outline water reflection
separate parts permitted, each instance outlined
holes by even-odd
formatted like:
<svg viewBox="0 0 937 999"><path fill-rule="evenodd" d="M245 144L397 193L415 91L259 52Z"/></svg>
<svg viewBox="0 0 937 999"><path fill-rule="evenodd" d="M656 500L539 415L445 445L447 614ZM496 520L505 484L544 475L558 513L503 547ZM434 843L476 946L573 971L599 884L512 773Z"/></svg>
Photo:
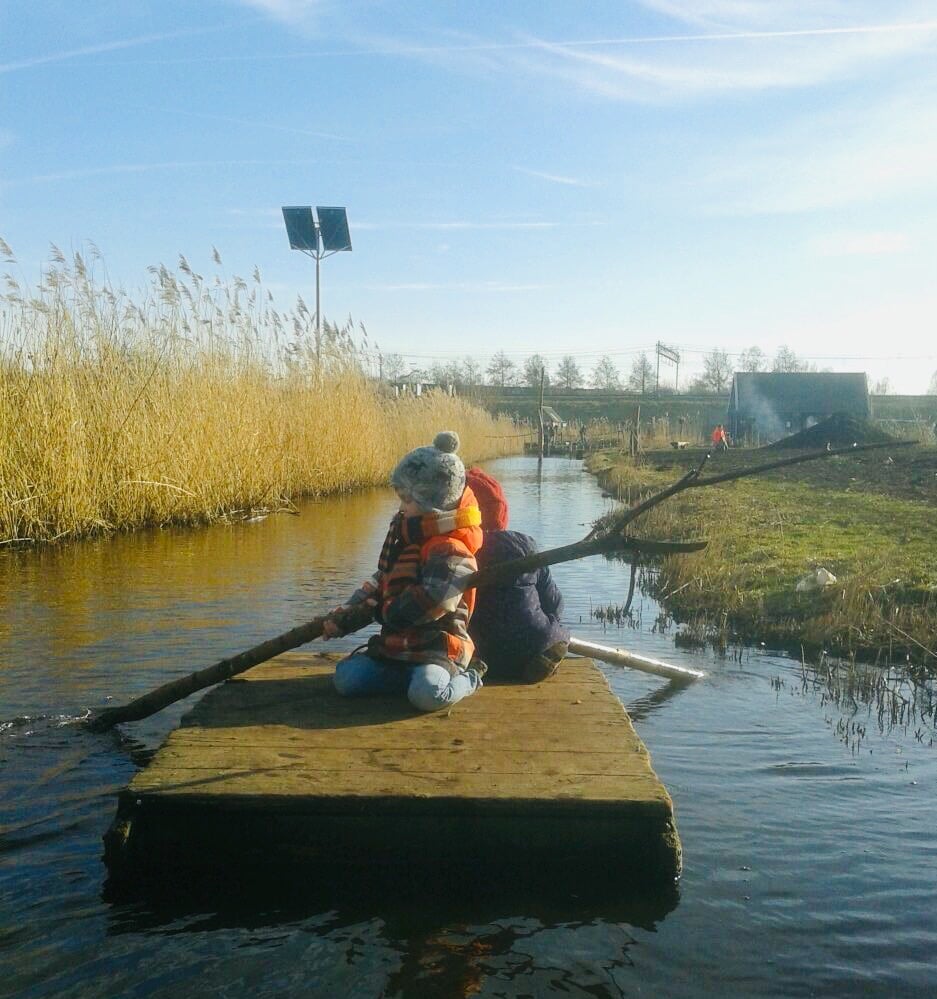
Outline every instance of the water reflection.
<svg viewBox="0 0 937 999"><path fill-rule="evenodd" d="M618 974L630 965L636 930L652 931L678 901L675 887L650 897L605 882L506 880L496 871L479 878L454 869L443 886L437 875L345 875L338 884L333 872L326 872L321 881L309 875L300 888L293 882L190 885L187 895L150 893L143 901L111 905L108 933L113 936L142 933L177 938L249 933L253 948L293 951L312 938L334 957L330 970L320 969L315 984L322 990L339 987L343 968L354 967L363 977L386 976L374 992L355 991L343 993L448 997L514 992L513 982L523 982L523 995L619 995ZM389 967L388 955L397 956Z"/></svg>
<svg viewBox="0 0 937 999"><path fill-rule="evenodd" d="M335 872L252 885L245 871L232 870L224 884L122 897L104 881L100 838L114 815L115 795L179 720L184 704L116 733L92 735L70 721L109 695L119 701L279 633L338 601L371 569L395 501L390 491L305 503L299 515L193 531L154 531L55 549L0 553L0 901L5 990L17 996L182 995L324 996L579 995L929 995L933 990L937 879L937 766L932 747L935 701L926 682L910 687L888 671L842 672L747 648L722 657L709 648L675 647L672 624L639 584L628 619L596 621L592 608L625 603L630 566L595 558L555 567L576 635L706 671L705 681L683 688L618 667L603 667L612 689L628 708L674 801L686 862L679 895L649 897L605 876L594 884L512 884L493 871L436 870L421 885L411 876L386 883ZM512 525L550 548L579 539L611 504L577 463L564 458L504 460L493 467L512 504Z"/></svg>

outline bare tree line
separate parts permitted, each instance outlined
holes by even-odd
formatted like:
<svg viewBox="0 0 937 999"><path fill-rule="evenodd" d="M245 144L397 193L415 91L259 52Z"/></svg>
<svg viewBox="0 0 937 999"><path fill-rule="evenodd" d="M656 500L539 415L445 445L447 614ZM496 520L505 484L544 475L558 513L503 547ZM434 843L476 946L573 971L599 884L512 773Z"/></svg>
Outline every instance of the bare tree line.
<svg viewBox="0 0 937 999"><path fill-rule="evenodd" d="M406 377L436 384L454 384L468 387L481 386L501 387L516 386L539 387L542 371L545 384L567 389L590 388L612 391L620 390L644 394L656 391L658 387L657 368L646 351L636 355L627 374L623 374L609 355L600 356L591 369L584 368L573 354L566 354L552 368L543 356L536 353L519 363L511 359L505 351L498 351L485 367L476 357L467 356L463 359L435 363L422 370L408 371L402 354L386 354L382 360L382 374L387 381L397 381ZM734 372L794 372L818 370L816 366L801 358L789 346L781 345L772 358L757 346L748 347L733 361L734 355L717 348L704 355L702 371L697 373L681 388L683 392L723 393L728 391ZM872 391L881 394L888 393L888 378L873 384ZM673 392L675 388L661 383L660 391ZM930 391L937 392L937 372Z"/></svg>

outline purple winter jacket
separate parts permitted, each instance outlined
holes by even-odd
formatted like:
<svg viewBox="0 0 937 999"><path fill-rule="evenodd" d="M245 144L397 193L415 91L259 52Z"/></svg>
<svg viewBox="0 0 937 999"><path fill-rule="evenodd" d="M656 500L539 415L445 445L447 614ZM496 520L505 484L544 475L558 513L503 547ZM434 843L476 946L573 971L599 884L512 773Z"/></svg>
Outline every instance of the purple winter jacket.
<svg viewBox="0 0 937 999"><path fill-rule="evenodd" d="M476 645L476 654L491 667L492 676L514 671L524 662L539 654L554 643L568 641L571 633L559 622L564 600L552 577L549 568L545 567L519 576L510 583L481 587L477 591L475 609L469 625L470 634ZM521 558L536 553L538 549L533 539L519 532L486 530L482 547L476 555L479 569L505 561Z"/></svg>

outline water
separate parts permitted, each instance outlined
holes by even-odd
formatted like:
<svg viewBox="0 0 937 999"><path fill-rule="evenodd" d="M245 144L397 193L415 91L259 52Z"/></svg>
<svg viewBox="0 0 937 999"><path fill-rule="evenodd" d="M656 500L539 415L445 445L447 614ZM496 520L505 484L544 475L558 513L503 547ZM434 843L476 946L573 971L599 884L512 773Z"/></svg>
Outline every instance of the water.
<svg viewBox="0 0 937 999"><path fill-rule="evenodd" d="M305 505L298 516L196 531L156 531L40 552L5 552L0 563L0 996L548 996L927 996L937 994L933 955L937 946L937 768L930 724L915 705L894 713L802 671L801 663L766 651L747 650L726 658L676 648L653 600L635 596L636 628L605 632L589 618L591 607L625 600L629 567L596 559L556 567L575 634L708 671L707 679L686 689L608 666L610 685L627 706L673 798L686 866L676 898L594 897L590 890L524 891L442 871L435 889L298 882L244 891L235 871L224 894L113 899L107 890L99 840L113 816L116 795L176 724L182 705L110 735L91 735L74 721L109 696L118 702L286 629L339 601L370 570L394 503L391 493L377 492ZM608 504L576 462L548 458L540 478L532 458L491 463L512 502L512 522L550 547L580 538Z"/></svg>

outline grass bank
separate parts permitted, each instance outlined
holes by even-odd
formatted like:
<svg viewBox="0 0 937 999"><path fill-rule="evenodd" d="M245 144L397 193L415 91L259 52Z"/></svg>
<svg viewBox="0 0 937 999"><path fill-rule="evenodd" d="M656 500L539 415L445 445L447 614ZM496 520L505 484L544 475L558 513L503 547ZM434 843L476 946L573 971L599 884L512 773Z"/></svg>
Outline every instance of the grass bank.
<svg viewBox="0 0 937 999"><path fill-rule="evenodd" d="M409 448L430 442L439 429L457 429L466 461L492 457L520 449L511 421L498 421L468 402L440 394L397 400L377 381L366 377L355 338L367 333L329 325L317 337L313 317L301 299L290 313L278 312L256 271L252 280L201 277L182 257L176 271L152 267L148 286L135 297L112 287L103 276L103 264L92 249L88 258L78 254L68 261L56 250L38 289L30 289L8 274L0 309L0 544L38 542L167 523L203 523L286 506L301 496L350 490L385 481L396 459Z"/></svg>
<svg viewBox="0 0 937 999"><path fill-rule="evenodd" d="M664 559L653 589L677 619L688 624L687 632L721 642L736 639L892 661L905 657L937 667L937 450L919 446L822 460L676 495L634 522L634 534L655 538L708 538L709 546L701 553ZM642 493L671 483L702 457L702 452L650 452L639 466L626 457L605 451L589 462L607 490L630 504ZM720 472L787 456L783 453L741 449L714 456L707 471ZM822 566L838 577L836 583L811 592L797 592L797 581Z"/></svg>

